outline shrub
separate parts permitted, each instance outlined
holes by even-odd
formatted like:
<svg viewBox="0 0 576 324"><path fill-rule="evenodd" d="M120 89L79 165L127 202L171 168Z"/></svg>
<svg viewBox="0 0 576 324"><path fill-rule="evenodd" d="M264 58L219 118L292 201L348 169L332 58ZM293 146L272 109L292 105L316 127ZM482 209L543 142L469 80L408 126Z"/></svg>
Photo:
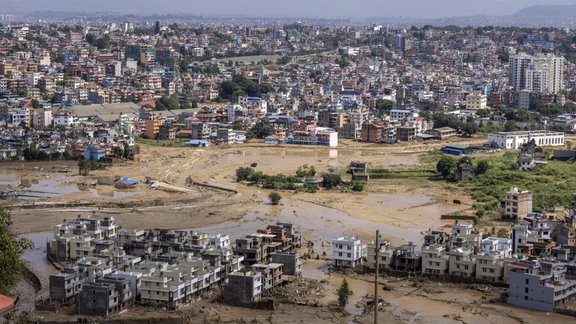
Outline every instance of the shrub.
<svg viewBox="0 0 576 324"><path fill-rule="evenodd" d="M281 195L278 192L274 191L269 194L269 198L271 202L272 205L278 205L281 199L282 199Z"/></svg>
<svg viewBox="0 0 576 324"><path fill-rule="evenodd" d="M322 183L322 187L329 189L331 189L337 187L342 184L342 179L340 175L341 174L333 173L327 173L322 175L323 180Z"/></svg>
<svg viewBox="0 0 576 324"><path fill-rule="evenodd" d="M253 175L254 171L251 167L241 167L236 170L236 178L237 182L240 182L248 180Z"/></svg>
<svg viewBox="0 0 576 324"><path fill-rule="evenodd" d="M352 190L357 192L361 192L365 189L366 183L365 181L352 181L352 185L351 188Z"/></svg>

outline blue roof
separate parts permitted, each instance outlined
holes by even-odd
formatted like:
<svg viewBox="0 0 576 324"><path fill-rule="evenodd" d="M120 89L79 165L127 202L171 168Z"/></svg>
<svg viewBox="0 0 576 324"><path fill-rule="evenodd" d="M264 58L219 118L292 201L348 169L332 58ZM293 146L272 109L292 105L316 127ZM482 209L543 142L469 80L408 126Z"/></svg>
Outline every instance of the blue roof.
<svg viewBox="0 0 576 324"><path fill-rule="evenodd" d="M260 100L260 97L248 97L248 100Z"/></svg>
<svg viewBox="0 0 576 324"><path fill-rule="evenodd" d="M201 144L207 145L209 142L206 140L199 140L193 139L189 141L188 140L187 144L192 145L203 145Z"/></svg>
<svg viewBox="0 0 576 324"><path fill-rule="evenodd" d="M125 176L120 179L120 181L128 183L134 185L138 184L138 182L137 181Z"/></svg>

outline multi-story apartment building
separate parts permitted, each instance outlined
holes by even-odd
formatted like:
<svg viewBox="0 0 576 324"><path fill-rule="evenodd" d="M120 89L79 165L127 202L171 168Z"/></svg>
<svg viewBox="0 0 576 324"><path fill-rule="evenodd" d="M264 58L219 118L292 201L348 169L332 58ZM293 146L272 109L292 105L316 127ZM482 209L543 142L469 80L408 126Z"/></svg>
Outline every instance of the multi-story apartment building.
<svg viewBox="0 0 576 324"><path fill-rule="evenodd" d="M435 245L431 246L427 246L423 247L421 252L422 260L422 273L429 274L444 274L448 272L449 256L444 246L440 245Z"/></svg>
<svg viewBox="0 0 576 324"><path fill-rule="evenodd" d="M379 247L378 256L379 269L390 269L393 261L393 254L394 250L392 249L388 240L382 240ZM366 266L370 269L375 269L375 264L376 254L375 243L373 241L367 244L367 249Z"/></svg>
<svg viewBox="0 0 576 324"><path fill-rule="evenodd" d="M206 123L198 122L193 122L189 124L187 119L186 123L187 127L187 128L191 129L192 133L191 137L192 139L203 140L208 140L210 137L211 130L210 126Z"/></svg>
<svg viewBox="0 0 576 324"><path fill-rule="evenodd" d="M576 295L576 280L570 280L566 279L566 266L560 263L543 261L518 261L508 265L509 270L508 275L508 303L518 306L542 311L551 312L558 306L570 299L573 299Z"/></svg>
<svg viewBox="0 0 576 324"><path fill-rule="evenodd" d="M229 274L227 278L227 282L224 286L223 297L225 303L233 305L244 306L251 306L260 299L263 291L263 281L261 272L250 269L243 269Z"/></svg>
<svg viewBox="0 0 576 324"><path fill-rule="evenodd" d="M504 273L505 260L499 252L489 253L481 252L475 255L476 259L476 264L475 268L476 274L476 278L479 279L492 282L498 282L502 280Z"/></svg>
<svg viewBox="0 0 576 324"><path fill-rule="evenodd" d="M541 54L534 56L521 53L510 56L509 69L509 84L517 90L527 90L540 93L549 94L559 94L564 88L564 58L556 56L552 54Z"/></svg>
<svg viewBox="0 0 576 324"><path fill-rule="evenodd" d="M520 192L517 187L512 187L506 194L505 203L504 201L505 208L503 216L504 219L521 219L527 216L532 210L532 193L529 191L524 191Z"/></svg>
<svg viewBox="0 0 576 324"><path fill-rule="evenodd" d="M282 277L283 273L283 264L275 263L271 263L267 264L255 264L250 267L262 273L262 279L263 283L264 291L271 289L280 285L283 281Z"/></svg>
<svg viewBox="0 0 576 324"><path fill-rule="evenodd" d="M449 252L449 274L457 276L470 277L474 277L476 269L476 256L473 250L467 249L459 248Z"/></svg>
<svg viewBox="0 0 576 324"><path fill-rule="evenodd" d="M53 121L54 127L62 126L65 127L70 127L76 124L76 123L78 119L76 115L75 115L73 111L66 109L59 109L54 113L53 117Z"/></svg>
<svg viewBox="0 0 576 324"><path fill-rule="evenodd" d="M481 243L481 250L486 253L499 253L502 257L506 258L512 256L512 240L508 238L493 237L489 237L482 240Z"/></svg>
<svg viewBox="0 0 576 324"><path fill-rule="evenodd" d="M336 267L342 267L353 268L364 263L364 259L366 258L367 254L367 247L364 243L363 245L360 240L353 236L349 236L347 237L342 237L332 240L332 247L334 263Z"/></svg>
<svg viewBox="0 0 576 324"><path fill-rule="evenodd" d="M150 139L155 139L157 138L159 133L160 133L160 126L164 125L164 120L158 119L154 119L156 120L146 120L145 123L145 135Z"/></svg>
<svg viewBox="0 0 576 324"><path fill-rule="evenodd" d="M385 127L384 123L371 123L365 122L367 123L362 124L361 136L361 140L365 142L369 142L378 143L382 141L382 140L387 137L383 135L383 131Z"/></svg>
<svg viewBox="0 0 576 324"><path fill-rule="evenodd" d="M485 109L487 108L487 96L482 93L478 91L473 91L466 96L466 109L474 110Z"/></svg>
<svg viewBox="0 0 576 324"><path fill-rule="evenodd" d="M82 285L86 282L86 278L81 276L77 267L75 268L66 268L55 274L50 275L49 280L49 294L51 300L60 303L65 303L71 300L82 291Z"/></svg>

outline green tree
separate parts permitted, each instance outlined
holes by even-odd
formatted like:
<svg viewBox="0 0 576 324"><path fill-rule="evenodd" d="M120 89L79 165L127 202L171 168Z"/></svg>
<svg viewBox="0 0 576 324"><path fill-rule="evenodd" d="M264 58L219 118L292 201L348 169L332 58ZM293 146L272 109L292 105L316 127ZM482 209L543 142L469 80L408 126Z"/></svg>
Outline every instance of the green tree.
<svg viewBox="0 0 576 324"><path fill-rule="evenodd" d="M263 124L256 132L256 137L261 139L266 137L272 134L273 130L271 126L268 124Z"/></svg>
<svg viewBox="0 0 576 324"><path fill-rule="evenodd" d="M490 116L490 110L488 109L478 109L476 112L477 116L481 118L484 118Z"/></svg>
<svg viewBox="0 0 576 324"><path fill-rule="evenodd" d="M278 205L282 197L278 192L274 191L268 195L268 196L270 200L272 205Z"/></svg>
<svg viewBox="0 0 576 324"><path fill-rule="evenodd" d="M36 99L32 99L31 104L32 108L36 108L35 109L40 107L40 102Z"/></svg>
<svg viewBox="0 0 576 324"><path fill-rule="evenodd" d="M519 130L519 128L514 121L510 120L509 120L505 123L504 127L504 131L506 132L510 132L517 131Z"/></svg>
<svg viewBox="0 0 576 324"><path fill-rule="evenodd" d="M456 168L456 161L454 158L447 156L442 156L440 160L437 162L436 169L445 179L453 173L455 168Z"/></svg>
<svg viewBox="0 0 576 324"><path fill-rule="evenodd" d="M346 279L343 279L343 280L337 292L339 304L341 308L344 308L348 303L350 292Z"/></svg>
<svg viewBox="0 0 576 324"><path fill-rule="evenodd" d="M290 63L291 59L291 57L286 55L282 57L277 60L276 63L279 65L284 65Z"/></svg>
<svg viewBox="0 0 576 324"><path fill-rule="evenodd" d="M19 279L23 265L21 258L21 253L25 250L33 247L33 243L27 239L17 238L11 229L12 221L10 211L3 207L0 211L0 293L4 294L8 294L11 287L15 285Z"/></svg>
<svg viewBox="0 0 576 324"><path fill-rule="evenodd" d="M220 84L219 93L220 97L221 97L225 99L231 99L234 92L240 90L240 86L236 83L233 81L225 81Z"/></svg>
<svg viewBox="0 0 576 324"><path fill-rule="evenodd" d="M532 96L529 101L529 109L535 111L540 111L544 108L544 104L542 100L540 98Z"/></svg>
<svg viewBox="0 0 576 324"><path fill-rule="evenodd" d="M168 96L166 95L159 98L156 102L155 110L176 110L181 108L181 104L179 99L177 95L173 94Z"/></svg>
<svg viewBox="0 0 576 324"><path fill-rule="evenodd" d="M254 173L254 169L250 167L241 167L236 170L236 178L237 182L240 182L245 181L250 179L250 178Z"/></svg>
<svg viewBox="0 0 576 324"><path fill-rule="evenodd" d="M432 116L432 118L434 123L434 127L437 128L446 127L450 127L457 130L461 129L463 125L462 121L456 116L454 115L450 115L441 113L437 113Z"/></svg>
<svg viewBox="0 0 576 324"><path fill-rule="evenodd" d="M477 133L478 131L478 126L475 122L471 121L473 122L467 122L463 124L462 129L463 133L464 133L469 136L471 136Z"/></svg>
<svg viewBox="0 0 576 324"><path fill-rule="evenodd" d="M96 41L96 36L94 34L90 33L88 33L85 38L87 43L91 45L95 45L94 44Z"/></svg>
<svg viewBox="0 0 576 324"><path fill-rule="evenodd" d="M486 173L489 169L490 167L490 163L486 160L480 160L477 164L475 171L476 175L480 175Z"/></svg>
<svg viewBox="0 0 576 324"><path fill-rule="evenodd" d="M326 188L327 189L331 189L340 186L342 183L342 179L340 174L336 173L326 173L322 175L323 180L322 181L322 187Z"/></svg>
<svg viewBox="0 0 576 324"><path fill-rule="evenodd" d="M81 159L78 163L79 170L79 174L85 176L87 176L88 175L91 168L88 160Z"/></svg>
<svg viewBox="0 0 576 324"><path fill-rule="evenodd" d="M314 177L316 174L316 170L313 165L309 167L307 166L309 165L299 166L296 172L296 176L301 178L310 177Z"/></svg>
<svg viewBox="0 0 576 324"><path fill-rule="evenodd" d="M375 108L379 115L381 116L387 114L392 110L394 106L394 102L384 99L378 99L375 104Z"/></svg>

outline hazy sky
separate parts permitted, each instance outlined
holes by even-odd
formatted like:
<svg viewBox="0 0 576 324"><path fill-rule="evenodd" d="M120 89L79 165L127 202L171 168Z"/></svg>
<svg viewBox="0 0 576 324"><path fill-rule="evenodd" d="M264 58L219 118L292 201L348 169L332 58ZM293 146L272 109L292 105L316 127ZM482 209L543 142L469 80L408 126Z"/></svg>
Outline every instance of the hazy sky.
<svg viewBox="0 0 576 324"><path fill-rule="evenodd" d="M345 1L341 0L1 0L0 13L49 10L84 11L96 12L109 11L118 11L124 13L144 14L153 13L192 13L210 15L236 15L251 16L343 18L389 17L398 16L421 18L433 18L482 14L499 15L506 15L528 6L540 4L544 5L561 4L576 4L576 0L349 0Z"/></svg>

